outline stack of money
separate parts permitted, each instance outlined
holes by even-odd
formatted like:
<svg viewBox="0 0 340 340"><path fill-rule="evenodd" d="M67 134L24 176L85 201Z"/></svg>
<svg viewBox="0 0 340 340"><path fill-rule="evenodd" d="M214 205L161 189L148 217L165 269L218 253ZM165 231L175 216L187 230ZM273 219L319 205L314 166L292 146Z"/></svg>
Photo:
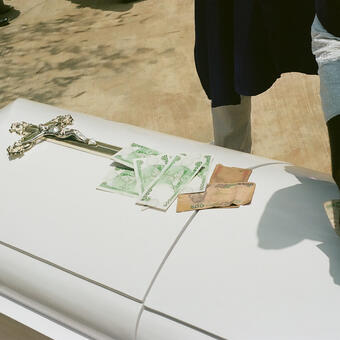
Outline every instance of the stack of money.
<svg viewBox="0 0 340 340"><path fill-rule="evenodd" d="M177 207L177 212L215 208L238 207L242 205L250 204L255 190L255 183L249 183L248 180L252 171L249 169L245 169L232 167L228 167L218 164L215 168L205 192L199 193L182 194L178 196Z"/></svg>
<svg viewBox="0 0 340 340"><path fill-rule="evenodd" d="M206 191L209 171L212 161L212 156L196 154L195 155L179 154L173 155L162 153L161 152L133 142L131 145L123 149L112 157L114 161L109 172L97 189L118 193L135 197L137 204L151 207L166 211L175 200L180 193L197 193Z"/></svg>

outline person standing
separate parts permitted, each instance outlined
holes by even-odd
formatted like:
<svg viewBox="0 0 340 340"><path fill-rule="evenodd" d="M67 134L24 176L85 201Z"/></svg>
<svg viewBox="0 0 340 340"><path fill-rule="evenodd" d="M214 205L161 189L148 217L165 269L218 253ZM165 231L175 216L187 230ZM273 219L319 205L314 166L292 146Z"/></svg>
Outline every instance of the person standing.
<svg viewBox="0 0 340 340"><path fill-rule="evenodd" d="M332 164L332 171L334 179L340 190L340 19L340 1L336 0L316 0L316 15L311 29L312 35L312 50L318 64L318 72L320 79L320 94L324 113L329 135Z"/></svg>
<svg viewBox="0 0 340 340"><path fill-rule="evenodd" d="M196 68L202 85L212 105L212 113L215 144L241 151L251 152L251 96L262 93L272 86L276 79L286 72L299 72L307 74L317 74L319 69L321 82L324 77L324 72L320 74L320 67L312 52L311 27L314 21L316 14L322 16L321 20L328 29L337 30L340 24L339 15L339 8L340 2L336 0L231 0L195 0L195 32L196 36L194 53ZM327 121L332 152L333 176L340 188L339 140L340 136L337 114ZM336 110L340 115L340 106ZM326 91L322 91L321 96L325 95Z"/></svg>

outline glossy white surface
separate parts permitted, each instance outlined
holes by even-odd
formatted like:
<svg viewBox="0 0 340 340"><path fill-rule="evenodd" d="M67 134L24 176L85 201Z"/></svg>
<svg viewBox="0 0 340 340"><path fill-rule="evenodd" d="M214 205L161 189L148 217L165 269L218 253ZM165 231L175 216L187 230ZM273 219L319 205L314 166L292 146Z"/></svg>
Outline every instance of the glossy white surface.
<svg viewBox="0 0 340 340"><path fill-rule="evenodd" d="M50 143L44 142L30 150L22 159L8 161L6 147L19 137L8 132L11 123L15 121L44 122L59 114L68 112L52 107L19 99L0 113L0 166L1 170L0 185L2 192L0 199L1 213L0 217L1 229L0 240L71 271L133 297L142 300L163 258L192 213L176 214L174 204L167 213L149 209L145 210L133 203L135 199L96 190L97 186L106 174L111 160ZM75 126L88 135L115 145L126 145L133 140L154 147L161 143L159 138L149 135L147 131L79 114L73 114Z"/></svg>
<svg viewBox="0 0 340 340"><path fill-rule="evenodd" d="M10 134L8 130L12 122L21 120L37 123L44 122L59 114L64 114L68 111L30 101L20 99L0 111L0 165L1 169L0 186L4 194L0 196L2 230L0 240L32 254L139 300L143 299L157 270L170 247L192 214L191 212L176 214L174 203L166 213L152 209L144 209L134 204L134 199L96 190L95 189L107 172L111 160L46 142L41 143L30 150L24 157L12 161L8 160L6 147L18 139L18 135ZM114 145L125 146L132 142L137 142L165 152L198 152L214 154L215 162L245 167L272 162L266 159L151 131L82 114L72 113L75 121L74 126L88 136Z"/></svg>
<svg viewBox="0 0 340 340"><path fill-rule="evenodd" d="M57 108L24 100L19 100L0 111L0 187L2 191L0 198L0 240L34 256L25 255L1 244L0 281L3 290L14 299L86 334L100 333L96 338L133 339L137 321L137 315L146 296L146 306L201 329L228 339L319 339L322 332L327 340L340 333L336 320L339 309L339 241L331 229L322 207L322 202L339 196L334 183L307 178L321 176L274 161L213 146L76 113L71 113L75 119L74 126L90 137L119 146L135 142L166 152L209 153L214 155L214 164L254 168L254 172L250 180L257 183L254 200L251 206L234 209L218 209L199 212L194 218L192 212L175 214L175 203L166 213L151 209L144 210L130 198L95 190L96 186L106 174L110 160L46 142L37 145L19 160L8 161L6 147L19 137L7 133L11 122L23 120L38 123L68 112ZM153 340L164 331L166 337L173 329L178 339L191 332L201 340L202 334L168 319L143 312L139 331L140 337L157 336ZM327 270L331 259L331 273ZM152 319L156 327L151 331ZM49 261L53 266L41 261ZM70 272L62 271L58 266Z"/></svg>
<svg viewBox="0 0 340 340"><path fill-rule="evenodd" d="M340 304L340 240L331 228L322 205L326 200L338 198L339 194L334 184L316 179L318 174L290 166L272 165L255 169L249 180L256 182L257 186L252 204L238 209L220 209L200 211L184 233L160 272L146 301L146 306L230 340L316 339L339 340L340 328L339 318Z"/></svg>
<svg viewBox="0 0 340 340"><path fill-rule="evenodd" d="M26 306L83 334L99 340L107 340L111 339L120 340L134 339L135 329L139 312L141 308L140 304L87 281L43 263L10 248L0 245L0 256L1 260L0 273L0 293Z"/></svg>
<svg viewBox="0 0 340 340"><path fill-rule="evenodd" d="M40 333L45 335L55 340L88 340L88 339L52 321L8 299L0 296L0 313L4 314L13 319L35 330Z"/></svg>
<svg viewBox="0 0 340 340"><path fill-rule="evenodd" d="M143 311L138 330L136 340L149 340L153 339L162 340L186 340L184 339L193 340L212 340L216 339L196 330L174 321L148 311Z"/></svg>

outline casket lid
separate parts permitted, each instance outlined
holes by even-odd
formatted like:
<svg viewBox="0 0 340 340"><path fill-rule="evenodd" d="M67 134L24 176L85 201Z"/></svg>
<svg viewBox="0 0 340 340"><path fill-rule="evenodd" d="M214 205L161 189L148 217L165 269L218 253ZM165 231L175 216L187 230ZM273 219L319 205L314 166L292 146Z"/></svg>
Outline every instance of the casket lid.
<svg viewBox="0 0 340 340"><path fill-rule="evenodd" d="M335 184L326 180L327 176L291 166L279 164L260 167L254 170L249 180L256 182L257 186L252 204L238 209L220 209L200 211L183 234L158 276L145 303L148 309L168 316L227 339L260 340L285 339L338 339L340 332L339 314L340 298L340 239L332 229L323 208L323 203L328 200L338 198L339 194Z"/></svg>
<svg viewBox="0 0 340 340"><path fill-rule="evenodd" d="M59 114L65 114L71 112L47 105L20 99L0 111L0 130L1 148L0 152L1 222L0 241L88 280L140 301L142 300L167 253L193 215L192 212L176 214L174 203L166 213L150 209L146 210L134 204L135 199L100 191L95 189L108 171L111 160L46 142L36 145L20 159L9 161L5 148L19 138L15 135L11 135L8 130L12 122L25 121L38 124L49 120ZM72 113L74 120L74 126L87 136L111 144L123 147L135 142L166 152L195 152L214 153L215 161L244 167L273 162L269 160L163 134L82 114Z"/></svg>

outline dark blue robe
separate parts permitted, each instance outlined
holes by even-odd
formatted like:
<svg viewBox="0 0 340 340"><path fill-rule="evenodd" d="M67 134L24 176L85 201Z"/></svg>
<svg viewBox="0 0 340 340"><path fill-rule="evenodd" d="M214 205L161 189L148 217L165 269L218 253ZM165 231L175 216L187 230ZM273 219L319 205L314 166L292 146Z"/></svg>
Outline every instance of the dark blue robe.
<svg viewBox="0 0 340 340"><path fill-rule="evenodd" d="M311 50L311 27L316 11L321 22L329 32L340 36L340 0L195 0L195 30L196 34L195 49L195 60L197 71L203 87L213 107L240 103L240 95L254 96L267 90L283 72L299 72L307 74L317 74L317 65Z"/></svg>

